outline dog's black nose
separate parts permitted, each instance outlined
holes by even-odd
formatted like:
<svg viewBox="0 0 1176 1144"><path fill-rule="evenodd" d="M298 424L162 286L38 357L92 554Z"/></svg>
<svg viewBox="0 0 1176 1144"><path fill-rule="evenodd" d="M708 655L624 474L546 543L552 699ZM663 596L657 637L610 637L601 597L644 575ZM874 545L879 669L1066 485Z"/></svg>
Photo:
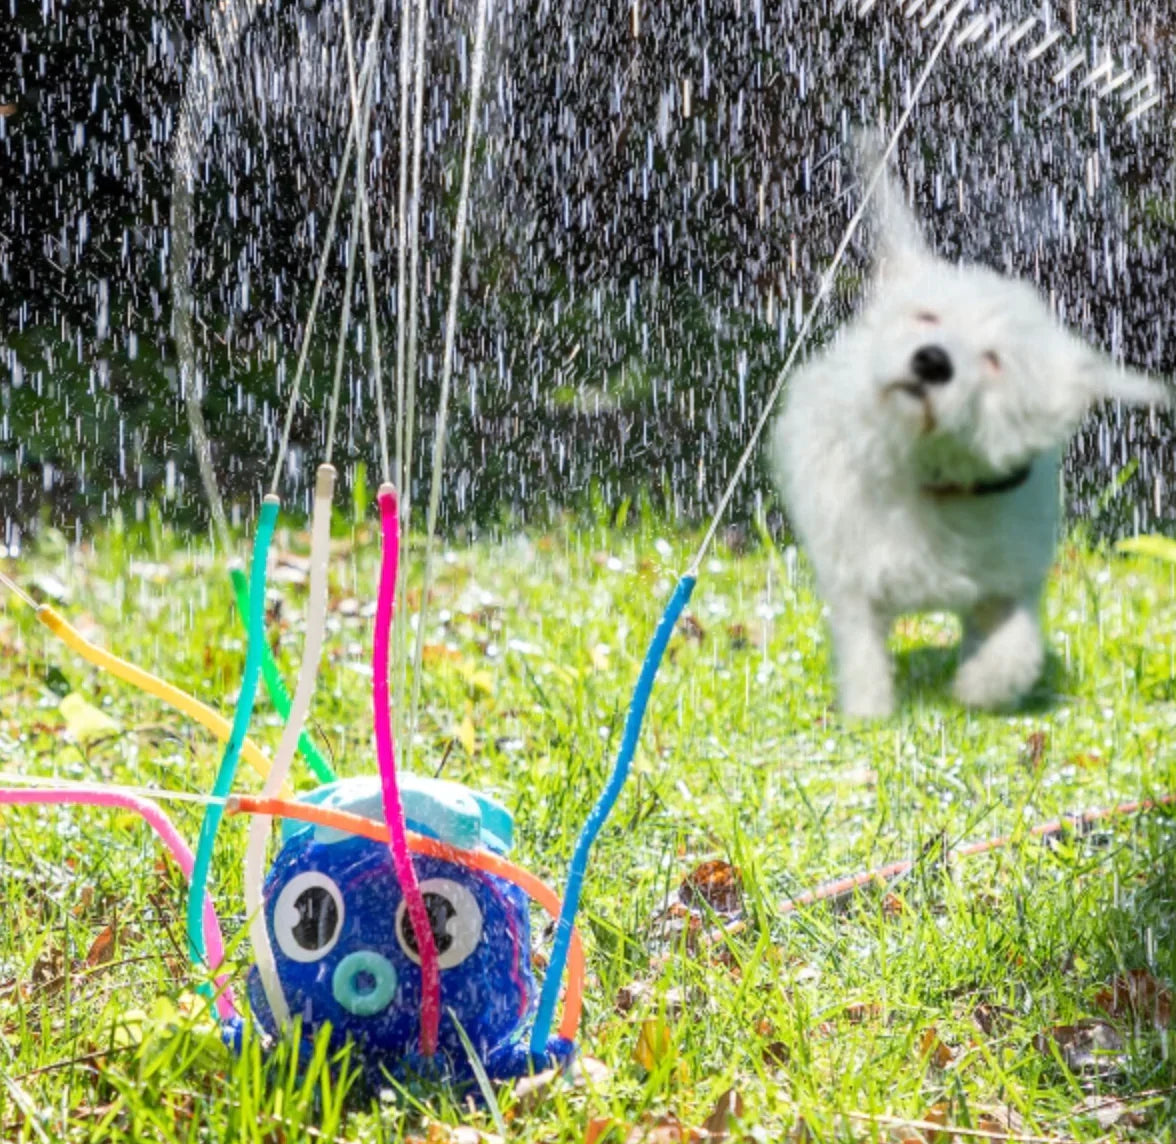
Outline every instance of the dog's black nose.
<svg viewBox="0 0 1176 1144"><path fill-rule="evenodd" d="M937 345L928 345L922 347L915 352L911 360L911 368L914 375L919 381L930 384L942 384L948 382L953 376L953 367L951 359L945 350Z"/></svg>

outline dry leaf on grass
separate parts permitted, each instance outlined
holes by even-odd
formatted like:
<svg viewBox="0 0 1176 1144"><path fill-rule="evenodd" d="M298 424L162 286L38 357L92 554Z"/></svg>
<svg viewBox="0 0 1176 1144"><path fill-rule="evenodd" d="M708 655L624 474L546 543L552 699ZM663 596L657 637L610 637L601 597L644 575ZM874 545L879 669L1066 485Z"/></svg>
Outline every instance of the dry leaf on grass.
<svg viewBox="0 0 1176 1144"><path fill-rule="evenodd" d="M787 1065L791 1058L791 1050L785 1042L779 1040L775 1040L764 1045L761 1054L765 1064L773 1068L779 1068Z"/></svg>
<svg viewBox="0 0 1176 1144"><path fill-rule="evenodd" d="M643 1003L659 1009L668 1020L678 1020L686 1010L687 1000L686 991L679 987L670 988L662 994L657 993L652 982L638 980L621 987L618 991L615 1001L616 1010L623 1013L631 1012Z"/></svg>
<svg viewBox="0 0 1176 1144"><path fill-rule="evenodd" d="M742 1118L744 1110L744 1102L742 1096L733 1088L728 1088L718 1099L714 1108L703 1125L706 1138L712 1141L725 1141L733 1128L732 1122Z"/></svg>
<svg viewBox="0 0 1176 1144"><path fill-rule="evenodd" d="M922 1033L919 1039L919 1055L939 1069L945 1069L955 1058L955 1052L941 1040L936 1027L932 1025Z"/></svg>
<svg viewBox="0 0 1176 1144"><path fill-rule="evenodd" d="M850 1114L852 1118L890 1127L890 1139L896 1144L979 1144L985 1139L1014 1141L1022 1139L1037 1141L1042 1137L1025 1136L1025 1123L1015 1109L971 1104L965 1113L963 1109L953 1110L949 1102L939 1102L929 1108L920 1119L905 1121L897 1117Z"/></svg>
<svg viewBox="0 0 1176 1144"><path fill-rule="evenodd" d="M745 927L742 877L739 869L722 860L712 860L701 864L689 873L678 888L670 893L653 917L651 938L655 945L669 945L684 936L687 948L691 952L715 948Z"/></svg>
<svg viewBox="0 0 1176 1144"><path fill-rule="evenodd" d="M405 1144L505 1144L503 1137L468 1126L451 1126L432 1121L427 1127L425 1137L411 1136L405 1138Z"/></svg>
<svg viewBox="0 0 1176 1144"><path fill-rule="evenodd" d="M740 915L743 909L742 876L737 867L719 859L700 864L683 881L679 889L679 899L685 906L697 909L704 903L713 912L726 917L734 917Z"/></svg>
<svg viewBox="0 0 1176 1144"><path fill-rule="evenodd" d="M642 1022L641 1029L633 1053L633 1059L648 1071L652 1071L674 1054L674 1043L672 1030L668 1023L659 1017L655 1017Z"/></svg>
<svg viewBox="0 0 1176 1144"><path fill-rule="evenodd" d="M673 1113L666 1113L654 1120L632 1127L625 1138L625 1144L700 1144L706 1137L701 1131L685 1126Z"/></svg>
<svg viewBox="0 0 1176 1144"><path fill-rule="evenodd" d="M921 1125L948 1126L950 1119L950 1106L945 1103L938 1103L926 1111L921 1118ZM901 1133L911 1132L912 1136L903 1138L924 1141L928 1144L950 1144L951 1136L948 1132L941 1133L924 1129L921 1133L915 1129L904 1126L900 1129Z"/></svg>
<svg viewBox="0 0 1176 1144"><path fill-rule="evenodd" d="M607 1138L617 1140L623 1127L616 1121L609 1117L592 1118L586 1127L584 1139L584 1144L600 1144Z"/></svg>
<svg viewBox="0 0 1176 1144"><path fill-rule="evenodd" d="M110 923L102 930L93 941L85 958L85 964L89 969L108 962L112 959L115 947L117 934L114 924Z"/></svg>
<svg viewBox="0 0 1176 1144"><path fill-rule="evenodd" d="M1094 1001L1099 1008L1112 1017L1128 1018L1134 1021L1149 1022L1158 1030L1172 1025L1172 993L1146 970L1136 969L1114 979L1111 983L1096 994Z"/></svg>
<svg viewBox="0 0 1176 1144"><path fill-rule="evenodd" d="M1023 745L1023 760L1028 767L1033 770L1039 769L1049 745L1049 738L1046 731L1037 731L1030 734L1026 739Z"/></svg>
<svg viewBox="0 0 1176 1144"><path fill-rule="evenodd" d="M551 1068L519 1080L514 1084L513 1093L515 1102L510 1111L511 1118L531 1111L542 1104L558 1083L571 1088L583 1088L599 1090L607 1084L611 1077L611 1070L607 1065L597 1059L585 1056L577 1056L569 1070Z"/></svg>
<svg viewBox="0 0 1176 1144"><path fill-rule="evenodd" d="M1120 1071L1124 1060L1122 1037L1109 1022L1098 1020L1087 1020L1068 1026L1055 1026L1046 1033L1038 1034L1034 1041L1035 1047L1044 1054L1052 1056L1052 1046L1056 1045L1066 1066L1073 1072L1084 1076L1106 1078Z"/></svg>
<svg viewBox="0 0 1176 1144"><path fill-rule="evenodd" d="M1013 1010L1005 1006L982 1003L975 1007L972 1014L973 1020L982 1032L989 1036L999 1035L1004 1032L1016 1014Z"/></svg>
<svg viewBox="0 0 1176 1144"><path fill-rule="evenodd" d="M606 1139L631 1144L719 1144L729 1139L733 1123L743 1115L743 1099L734 1089L728 1089L719 1098L702 1129L687 1126L671 1111L654 1118L648 1117L625 1130L625 1126L610 1118L597 1118L590 1121L585 1131L585 1144L602 1144Z"/></svg>
<svg viewBox="0 0 1176 1144"><path fill-rule="evenodd" d="M1080 1118L1096 1120L1100 1128L1105 1130L1116 1126L1127 1127L1141 1127L1147 1123L1148 1117L1145 1111L1137 1107L1133 1107L1114 1097L1099 1095L1090 1095L1080 1102L1072 1110L1072 1115Z"/></svg>
<svg viewBox="0 0 1176 1144"><path fill-rule="evenodd" d="M846 1020L852 1024L861 1024L881 1017L883 1012L883 1006L876 1002L869 1003L865 1002L855 1002L847 1005L843 1012Z"/></svg>
<svg viewBox="0 0 1176 1144"><path fill-rule="evenodd" d="M979 1130L1013 1136L1024 1134L1026 1129L1025 1121L1017 1111L1010 1106L991 1106L977 1105L971 1107L973 1126Z"/></svg>
<svg viewBox="0 0 1176 1144"><path fill-rule="evenodd" d="M625 1013L630 1012L640 1004L650 999L653 995L653 984L647 981L636 980L623 986L618 991L614 1003L618 1012Z"/></svg>

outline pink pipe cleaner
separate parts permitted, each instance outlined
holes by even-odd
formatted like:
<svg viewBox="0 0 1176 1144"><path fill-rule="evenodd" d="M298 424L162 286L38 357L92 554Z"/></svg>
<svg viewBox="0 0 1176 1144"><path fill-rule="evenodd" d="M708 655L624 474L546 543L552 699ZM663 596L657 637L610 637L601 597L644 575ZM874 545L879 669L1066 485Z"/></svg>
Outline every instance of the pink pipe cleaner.
<svg viewBox="0 0 1176 1144"><path fill-rule="evenodd" d="M86 805L110 808L117 807L135 811L153 828L187 878L191 877L194 861L193 853L166 815L155 803L137 796L96 786L77 785L66 788L51 787L20 789L0 788L0 804L29 805L45 804ZM207 948L214 968L224 961L224 947L218 920L211 898L205 895L203 923ZM215 1001L219 1017L225 1021L238 1015L227 978L223 975L216 978L218 992Z"/></svg>
<svg viewBox="0 0 1176 1144"><path fill-rule="evenodd" d="M408 847L405 816L396 777L395 750L391 728L389 701L389 637L394 605L400 543L398 502L395 490L390 484L383 484L378 493L383 547L373 646L373 693L375 737L389 843L397 879L401 888L419 953L421 972L421 1052L428 1057L436 1053L441 1012L438 956L427 909L421 893Z"/></svg>

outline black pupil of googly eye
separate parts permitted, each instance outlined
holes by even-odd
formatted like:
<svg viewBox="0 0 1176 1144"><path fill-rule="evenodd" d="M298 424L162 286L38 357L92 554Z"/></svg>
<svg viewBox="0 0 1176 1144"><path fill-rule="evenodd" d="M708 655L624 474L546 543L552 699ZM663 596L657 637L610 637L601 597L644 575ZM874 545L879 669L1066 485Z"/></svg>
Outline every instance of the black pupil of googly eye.
<svg viewBox="0 0 1176 1144"><path fill-rule="evenodd" d="M300 893L293 904L299 918L292 928L293 937L300 947L309 951L320 949L328 945L334 936L339 920L338 907L332 894L323 886L312 886Z"/></svg>
<svg viewBox="0 0 1176 1144"><path fill-rule="evenodd" d="M449 924L457 913L457 909L448 898L440 894L426 892L423 896L437 953L441 955L447 952L454 940L453 936L449 931ZM402 915L401 933L405 948L419 956L419 950L410 918L406 909Z"/></svg>

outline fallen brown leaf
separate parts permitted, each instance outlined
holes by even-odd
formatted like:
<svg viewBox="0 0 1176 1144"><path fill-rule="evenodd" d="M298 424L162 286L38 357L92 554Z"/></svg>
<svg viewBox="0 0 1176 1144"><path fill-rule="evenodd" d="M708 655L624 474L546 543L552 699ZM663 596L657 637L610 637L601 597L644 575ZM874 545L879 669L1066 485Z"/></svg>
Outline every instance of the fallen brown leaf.
<svg viewBox="0 0 1176 1144"><path fill-rule="evenodd" d="M452 1126L432 1121L427 1127L425 1137L405 1137L405 1144L506 1144L502 1136L492 1133L484 1132L471 1126Z"/></svg>
<svg viewBox="0 0 1176 1144"><path fill-rule="evenodd" d="M1048 734L1044 731L1037 731L1032 733L1027 737L1023 746L1023 759L1028 767L1035 770L1040 767L1048 747L1049 741Z"/></svg>
<svg viewBox="0 0 1176 1144"><path fill-rule="evenodd" d="M85 966L92 968L110 961L113 956L117 936L115 927L112 922L106 926L93 941L85 958Z"/></svg>
<svg viewBox="0 0 1176 1144"><path fill-rule="evenodd" d="M921 1119L923 1125L948 1126L950 1118L950 1109L947 1104L942 1102L934 1105L925 1112ZM924 1127L922 1134L916 1138L924 1141L928 1144L950 1144L952 1135L948 1132L927 1131Z"/></svg>
<svg viewBox="0 0 1176 1144"><path fill-rule="evenodd" d="M623 1127L616 1121L608 1117L594 1118L589 1121L585 1131L584 1144L599 1144L604 1141L606 1137L616 1137Z"/></svg>
<svg viewBox="0 0 1176 1144"><path fill-rule="evenodd" d="M1123 1062L1123 1040L1115 1028L1104 1020L1088 1020L1069 1026L1057 1026L1042 1034L1038 1034L1034 1041L1035 1047L1044 1054L1051 1055L1051 1044L1056 1045L1066 1066L1073 1072L1087 1076L1105 1078L1118 1072Z"/></svg>
<svg viewBox="0 0 1176 1144"><path fill-rule="evenodd" d="M975 1127L978 1130L1014 1136L1024 1133L1026 1126L1024 1120L1016 1110L1009 1105L997 1106L973 1105L972 1110Z"/></svg>
<svg viewBox="0 0 1176 1144"><path fill-rule="evenodd" d="M1115 979L1095 995L1094 1003L1111 1017L1129 1018L1135 1021L1149 1022L1158 1030L1172 1025L1172 993L1145 969L1135 969Z"/></svg>
<svg viewBox="0 0 1176 1144"><path fill-rule="evenodd" d="M669 1024L658 1016L642 1022L641 1028L633 1054L633 1059L648 1071L652 1071L674 1052L673 1034Z"/></svg>
<svg viewBox="0 0 1176 1144"><path fill-rule="evenodd" d="M45 996L53 995L62 988L66 980L66 959L62 950L55 946L44 949L34 961L29 974L29 981L35 992Z"/></svg>
<svg viewBox="0 0 1176 1144"><path fill-rule="evenodd" d="M732 917L741 913L743 908L742 876L737 868L722 860L712 860L699 865L685 878L679 890L679 899L688 907L697 908L703 903L717 914Z"/></svg>
<svg viewBox="0 0 1176 1144"><path fill-rule="evenodd" d="M614 1003L617 1010L622 1013L630 1012L639 1004L649 999L653 993L653 988L651 982L637 980L622 986L618 991Z"/></svg>
<svg viewBox="0 0 1176 1144"><path fill-rule="evenodd" d="M855 1002L845 1007L844 1014L846 1020L852 1024L860 1024L872 1019L880 1018L883 1011L881 1004L877 1003Z"/></svg>
<svg viewBox="0 0 1176 1144"><path fill-rule="evenodd" d="M552 1068L517 1080L513 1089L515 1103L510 1111L512 1117L528 1112L539 1106L558 1083L571 1088L602 1089L611 1077L611 1069L601 1061L587 1056L577 1056L569 1069Z"/></svg>
<svg viewBox="0 0 1176 1144"><path fill-rule="evenodd" d="M705 1139L704 1134L698 1130L684 1125L671 1113L666 1113L653 1122L640 1124L631 1128L625 1139L625 1144L697 1144Z"/></svg>
<svg viewBox="0 0 1176 1144"><path fill-rule="evenodd" d="M712 1141L721 1141L726 1140L732 1128L732 1121L741 1119L744 1111L744 1102L742 1096L733 1088L728 1088L718 1099L714 1108L704 1124L705 1137Z"/></svg>
<svg viewBox="0 0 1176 1144"><path fill-rule="evenodd" d="M942 1069L946 1068L955 1058L955 1052L941 1040L936 1027L932 1025L922 1033L919 1039L919 1048L920 1056L928 1060L936 1067Z"/></svg>
<svg viewBox="0 0 1176 1144"><path fill-rule="evenodd" d="M896 1117L861 1117L893 1125L891 1139L897 1144L966 1144L971 1141L994 1140L1000 1141L1041 1140L1041 1137L1023 1137L1024 1122L1015 1110L982 1106L971 1106L970 1126L954 1124L950 1105L944 1101L932 1106L920 1119L905 1122ZM1061 1139L1056 1144L1066 1144Z"/></svg>
<svg viewBox="0 0 1176 1144"><path fill-rule="evenodd" d="M1091 1095L1079 1102L1072 1110L1072 1115L1096 1120L1100 1128L1105 1130L1116 1126L1129 1127L1141 1127L1147 1123L1148 1117L1144 1110L1132 1107L1115 1097Z"/></svg>
<svg viewBox="0 0 1176 1144"><path fill-rule="evenodd" d="M1013 1011L1007 1007L985 1003L980 1003L973 1011L972 1017L977 1026L988 1036L999 1035L1008 1025L1010 1020L1014 1015Z"/></svg>
<svg viewBox="0 0 1176 1144"><path fill-rule="evenodd" d="M788 1137L790 1144L810 1144L813 1138L806 1121L800 1116L790 1131Z"/></svg>
<svg viewBox="0 0 1176 1144"><path fill-rule="evenodd" d="M81 888L77 905L71 911L75 917L82 917L91 907L94 901L95 891L93 885L87 884Z"/></svg>
<svg viewBox="0 0 1176 1144"><path fill-rule="evenodd" d="M783 1067L789 1063L791 1055L789 1047L782 1041L776 1040L765 1045L762 1050L762 1057L766 1065L774 1067Z"/></svg>

